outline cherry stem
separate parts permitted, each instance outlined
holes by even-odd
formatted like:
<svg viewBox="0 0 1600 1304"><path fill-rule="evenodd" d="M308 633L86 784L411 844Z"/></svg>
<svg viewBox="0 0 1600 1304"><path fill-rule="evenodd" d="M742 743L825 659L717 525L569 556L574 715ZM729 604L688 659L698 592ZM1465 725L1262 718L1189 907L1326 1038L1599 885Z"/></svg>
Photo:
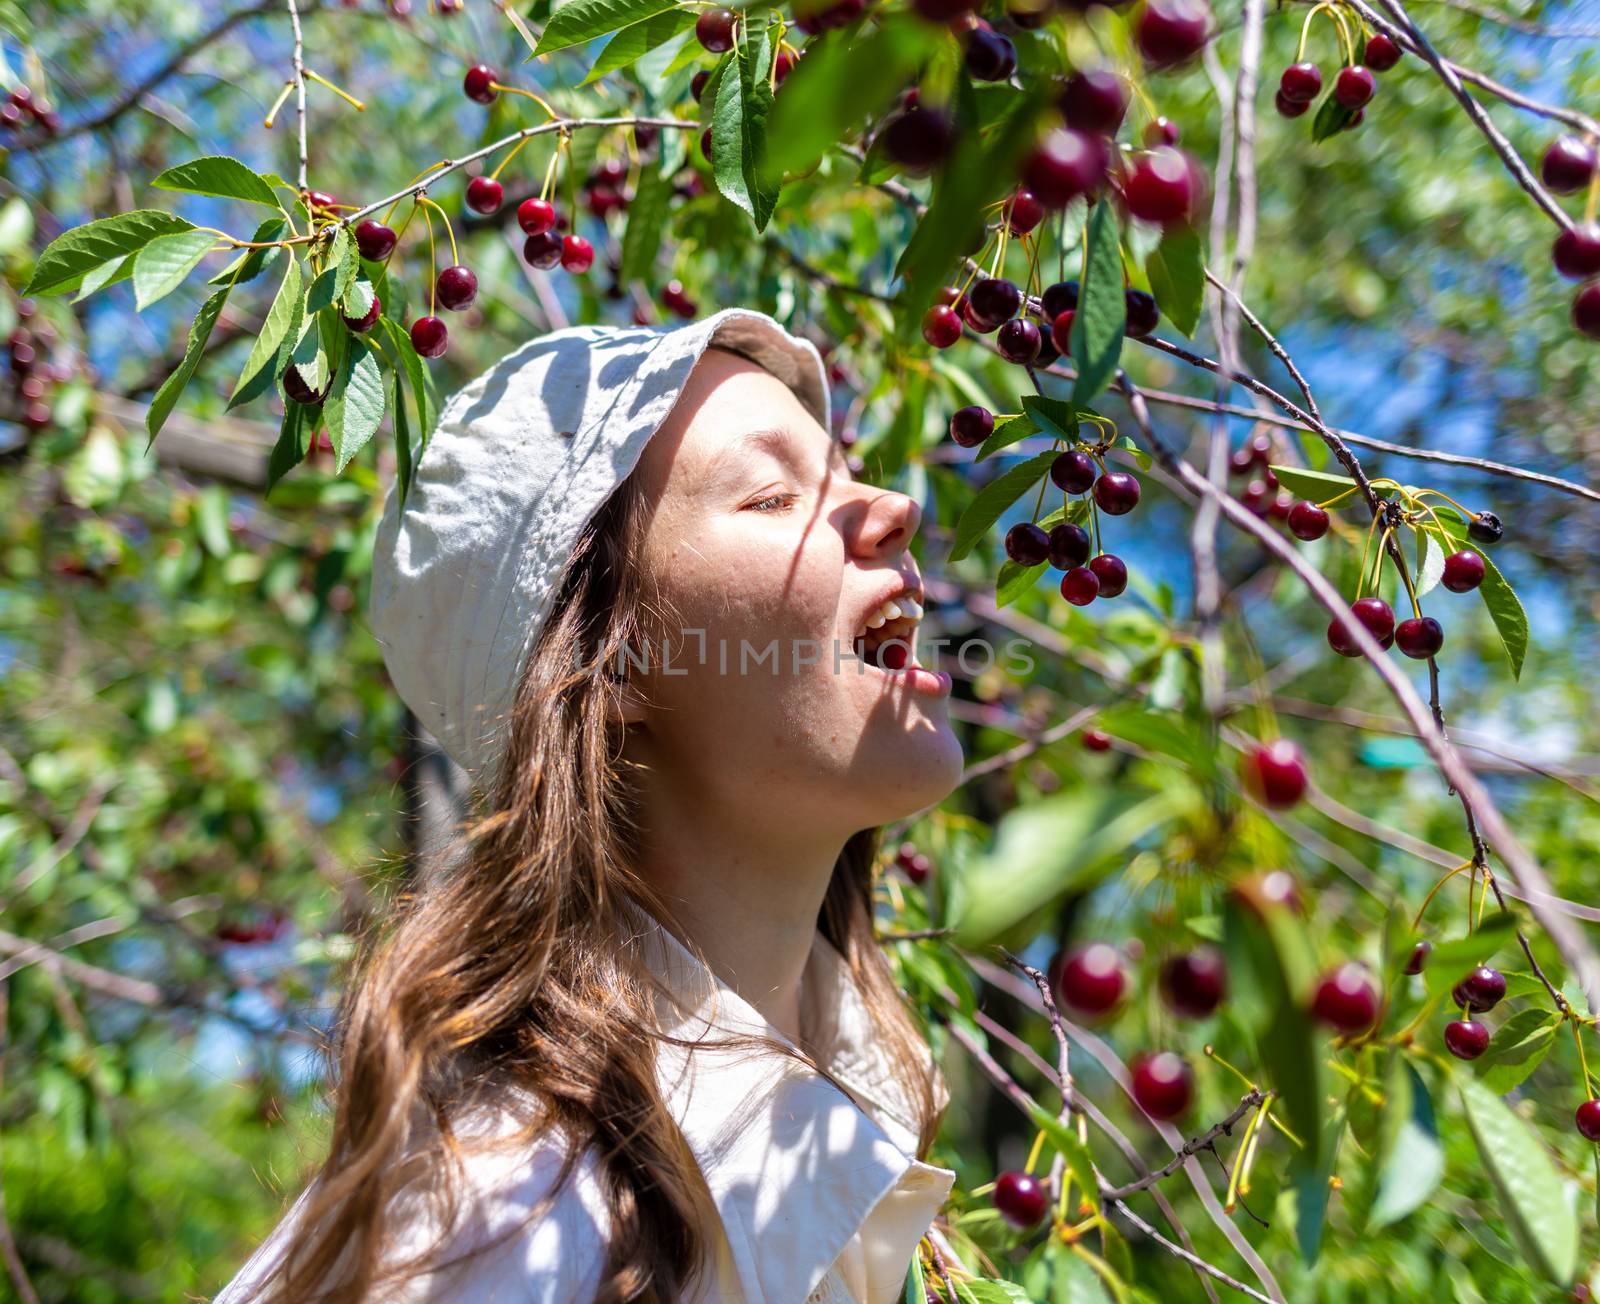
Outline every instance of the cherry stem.
<svg viewBox="0 0 1600 1304"><path fill-rule="evenodd" d="M421 204L438 211L446 229L452 253L452 265L459 265L460 260L452 226L447 213L443 208L424 194L419 194L418 199ZM430 236L432 230L430 218Z"/></svg>
<svg viewBox="0 0 1600 1304"><path fill-rule="evenodd" d="M436 302L437 268L435 246L435 237L431 215L425 208L427 200L419 194L413 209L413 215L418 208L423 208L423 212L428 229L430 264L430 316L436 315Z"/></svg>
<svg viewBox="0 0 1600 1304"><path fill-rule="evenodd" d="M1446 882L1464 870L1471 868L1475 862L1469 860L1464 862L1441 877L1434 885L1426 896L1413 921L1412 928L1413 933L1418 930L1425 911L1433 898Z"/></svg>
<svg viewBox="0 0 1600 1304"><path fill-rule="evenodd" d="M358 111L364 112L366 107L364 103L321 75L306 67L303 75L330 90L348 103Z"/></svg>
<svg viewBox="0 0 1600 1304"><path fill-rule="evenodd" d="M1574 1016L1572 1022L1573 1036L1580 1062L1580 1068L1583 1076L1586 1098L1595 1098L1595 1092L1592 1079L1589 1074L1578 1021Z"/></svg>
<svg viewBox="0 0 1600 1304"><path fill-rule="evenodd" d="M496 91L524 97L534 101L546 112L549 120L557 120L560 116L543 98L533 92L491 81L490 88Z"/></svg>
<svg viewBox="0 0 1600 1304"><path fill-rule="evenodd" d="M294 90L296 84L292 79L285 82L283 90L279 94L263 120L263 127L270 130L273 126L278 113Z"/></svg>
<svg viewBox="0 0 1600 1304"><path fill-rule="evenodd" d="M526 137L516 143L516 144L489 174L491 180L497 179L502 171L510 164L527 144L531 137Z"/></svg>

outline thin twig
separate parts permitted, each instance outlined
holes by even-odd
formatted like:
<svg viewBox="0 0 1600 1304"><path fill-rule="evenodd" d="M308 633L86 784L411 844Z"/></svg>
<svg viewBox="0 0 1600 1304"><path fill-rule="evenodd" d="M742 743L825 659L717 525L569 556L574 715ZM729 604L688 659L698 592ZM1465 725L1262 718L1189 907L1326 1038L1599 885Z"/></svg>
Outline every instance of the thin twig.
<svg viewBox="0 0 1600 1304"><path fill-rule="evenodd" d="M1272 1299L1239 1280L1234 1278L1182 1247L1170 1241L1120 1200L1115 1202L1125 1218L1142 1232L1171 1253L1232 1288L1253 1299L1269 1304L1274 1304Z"/></svg>
<svg viewBox="0 0 1600 1304"><path fill-rule="evenodd" d="M298 162L297 185L300 192L303 196L308 188L308 149L305 75L303 57L303 40L296 0L286 0L291 23L293 41L292 62L294 80L296 85L297 113L297 136Z"/></svg>

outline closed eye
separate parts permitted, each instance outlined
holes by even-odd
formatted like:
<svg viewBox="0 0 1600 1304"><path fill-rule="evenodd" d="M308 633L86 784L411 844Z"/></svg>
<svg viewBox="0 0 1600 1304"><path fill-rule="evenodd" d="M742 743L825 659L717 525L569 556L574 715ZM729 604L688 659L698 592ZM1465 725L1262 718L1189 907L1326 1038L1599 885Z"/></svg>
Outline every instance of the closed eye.
<svg viewBox="0 0 1600 1304"><path fill-rule="evenodd" d="M798 496L792 493L778 493L759 500L748 505L750 510L765 511L777 511L787 509Z"/></svg>

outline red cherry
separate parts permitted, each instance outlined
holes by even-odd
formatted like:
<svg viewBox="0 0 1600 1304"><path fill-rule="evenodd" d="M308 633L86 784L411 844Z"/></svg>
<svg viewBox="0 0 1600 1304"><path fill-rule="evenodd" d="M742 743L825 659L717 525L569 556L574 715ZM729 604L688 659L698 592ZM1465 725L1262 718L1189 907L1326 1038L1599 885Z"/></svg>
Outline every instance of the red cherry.
<svg viewBox="0 0 1600 1304"><path fill-rule="evenodd" d="M1053 526L1049 534L1049 560L1051 565L1057 569L1068 571L1088 563L1091 548L1090 534L1078 525L1068 522L1061 522Z"/></svg>
<svg viewBox="0 0 1600 1304"><path fill-rule="evenodd" d="M906 841L901 844L896 853L896 864L914 884L920 884L925 881L931 870L931 862L928 857L921 853L913 843Z"/></svg>
<svg viewBox="0 0 1600 1304"><path fill-rule="evenodd" d="M1100 510L1110 515L1118 516L1130 513L1138 503L1141 491L1139 481L1130 473L1118 471L1108 471L1101 475L1093 487L1093 497Z"/></svg>
<svg viewBox="0 0 1600 1304"><path fill-rule="evenodd" d="M1361 65L1352 65L1341 69L1336 79L1333 94L1338 103L1348 109L1360 109L1371 100L1376 88L1375 79L1370 71Z"/></svg>
<svg viewBox="0 0 1600 1304"><path fill-rule="evenodd" d="M1576 192L1587 186L1596 168L1597 158L1595 149L1582 138L1572 133L1557 138L1547 149L1541 160L1541 176L1545 184L1556 193L1567 194Z"/></svg>
<svg viewBox="0 0 1600 1304"><path fill-rule="evenodd" d="M976 28L967 34L964 53L964 63L969 75L974 81L989 82L1004 82L1016 72L1017 60L1016 48L1010 39L990 29Z"/></svg>
<svg viewBox="0 0 1600 1304"><path fill-rule="evenodd" d="M935 305L924 316L921 327L923 337L933 348L946 349L955 344L962 336L962 320L949 306Z"/></svg>
<svg viewBox="0 0 1600 1304"><path fill-rule="evenodd" d="M1171 147L1165 147L1139 155L1129 169L1124 190L1128 211L1135 217L1149 222L1162 223L1185 218L1191 211L1195 198L1194 175L1189 161L1181 151Z"/></svg>
<svg viewBox="0 0 1600 1304"><path fill-rule="evenodd" d="M941 110L919 105L893 116L882 128L884 151L889 158L913 175L922 175L930 171L948 155L955 139L955 131L953 121Z"/></svg>
<svg viewBox="0 0 1600 1304"><path fill-rule="evenodd" d="M313 214L329 215L338 207L338 201L336 197L328 192L317 190L308 190L304 197L308 207Z"/></svg>
<svg viewBox="0 0 1600 1304"><path fill-rule="evenodd" d="M702 70L695 73L691 80L690 87L691 96L697 101L701 99L704 90L709 81L711 74L709 70Z"/></svg>
<svg viewBox="0 0 1600 1304"><path fill-rule="evenodd" d="M1158 116L1146 125L1142 138L1147 147L1154 148L1164 145L1172 146L1178 144L1181 137L1181 131L1178 125L1165 117Z"/></svg>
<svg viewBox="0 0 1600 1304"><path fill-rule="evenodd" d="M1197 54L1209 39L1212 23L1212 13L1203 0L1148 0L1135 21L1135 41L1141 53L1152 68L1166 68L1180 63Z"/></svg>
<svg viewBox="0 0 1600 1304"><path fill-rule="evenodd" d="M1574 325L1583 334L1591 338L1600 339L1600 282L1591 282L1580 289L1573 299L1571 314Z"/></svg>
<svg viewBox="0 0 1600 1304"><path fill-rule="evenodd" d="M1068 128L1058 128L1049 132L1026 161L1023 168L1023 181L1043 205L1052 209L1062 209L1073 199L1094 189L1102 182L1108 162L1107 146L1103 137L1084 133Z"/></svg>
<svg viewBox="0 0 1600 1304"><path fill-rule="evenodd" d="M478 285L476 275L463 265L449 266L440 272L436 282L436 295L439 303L447 309L455 311L465 310L475 301Z"/></svg>
<svg viewBox="0 0 1600 1304"><path fill-rule="evenodd" d="M1033 193L1025 188L1020 188L1013 194L1004 211L1009 231L1014 235L1028 234L1038 226L1045 216L1045 208Z"/></svg>
<svg viewBox="0 0 1600 1304"><path fill-rule="evenodd" d="M1393 644L1395 627L1394 612L1387 602L1374 596L1357 600L1352 604L1351 613L1385 650ZM1362 654L1344 625L1347 618L1335 618L1329 625L1327 636L1330 646L1341 655L1355 657Z"/></svg>
<svg viewBox="0 0 1600 1304"><path fill-rule="evenodd" d="M285 395L294 402L306 406L319 406L324 400L332 382L319 390L314 390L306 381L296 366L291 365L284 373L283 382Z"/></svg>
<svg viewBox="0 0 1600 1304"><path fill-rule="evenodd" d="M352 332L363 333L371 329L375 325L379 318L381 310L381 301L378 295L374 293L372 304L367 313L359 318L353 318L349 316L341 316L344 323Z"/></svg>
<svg viewBox="0 0 1600 1304"><path fill-rule="evenodd" d="M1099 753L1104 753L1111 750L1113 743L1112 737L1102 730L1091 728L1083 730L1082 743L1087 750Z"/></svg>
<svg viewBox="0 0 1600 1304"><path fill-rule="evenodd" d="M975 447L982 444L994 431L994 416L989 410L979 405L972 405L958 410L952 414L949 424L949 432L953 441L962 447Z"/></svg>
<svg viewBox="0 0 1600 1304"><path fill-rule="evenodd" d="M1308 772L1304 756L1298 745L1287 739L1279 739L1244 752L1240 762L1241 780L1247 791L1259 801L1273 809L1286 809L1295 805L1303 798L1309 784Z"/></svg>
<svg viewBox="0 0 1600 1304"><path fill-rule="evenodd" d="M1421 973L1432 950L1432 944L1424 939L1416 943L1407 964L1405 972L1410 975L1415 975Z"/></svg>
<svg viewBox="0 0 1600 1304"><path fill-rule="evenodd" d="M1126 981L1119 954L1115 948L1104 942L1095 942L1079 948L1063 958L1056 976L1056 994L1063 1004L1083 1015L1101 1015L1112 1009L1122 997Z"/></svg>
<svg viewBox="0 0 1600 1304"><path fill-rule="evenodd" d="M517 211L517 221L527 235L537 235L552 229L556 222L556 214L554 206L547 200L540 198L529 198L520 204Z"/></svg>
<svg viewBox="0 0 1600 1304"><path fill-rule="evenodd" d="M486 64L477 64L468 69L463 82L463 90L467 97L482 104L492 103L498 97L498 91L494 89L493 84L498 81L498 74Z"/></svg>
<svg viewBox="0 0 1600 1304"><path fill-rule="evenodd" d="M1455 1003L1473 1012L1483 1012L1493 1009L1505 996L1508 987L1502 973L1486 965L1482 965L1473 970L1456 984L1452 991L1452 997Z"/></svg>
<svg viewBox="0 0 1600 1304"><path fill-rule="evenodd" d="M1309 110L1310 101L1295 101L1287 99L1281 89L1275 94L1274 101L1275 108L1281 116L1292 119L1301 116Z"/></svg>
<svg viewBox="0 0 1600 1304"><path fill-rule="evenodd" d="M1380 32L1368 37L1363 54L1364 65L1378 72L1388 71L1398 63L1402 55L1401 47L1388 36Z"/></svg>
<svg viewBox="0 0 1600 1304"><path fill-rule="evenodd" d="M371 219L367 219L356 225L355 234L358 250L362 258L376 262L384 261L394 249L397 239L396 232L386 225Z"/></svg>
<svg viewBox="0 0 1600 1304"><path fill-rule="evenodd" d="M561 261L564 240L553 231L545 230L526 237L523 248L523 258L532 266L544 269L551 269Z"/></svg>
<svg viewBox="0 0 1600 1304"><path fill-rule="evenodd" d="M1113 72L1103 69L1093 69L1075 73L1067 80L1056 102L1068 126L1080 131L1114 136L1122 124L1128 105L1129 94L1126 82Z"/></svg>
<svg viewBox="0 0 1600 1304"><path fill-rule="evenodd" d="M1313 62L1308 61L1289 65L1281 75L1278 94L1284 99L1294 103L1307 104L1316 99L1322 88L1322 75L1319 67Z"/></svg>
<svg viewBox="0 0 1600 1304"><path fill-rule="evenodd" d="M1432 617L1415 617L1401 622L1396 626L1394 635L1396 645L1403 654L1413 659L1425 660L1437 654L1443 645L1444 637L1440 623Z"/></svg>
<svg viewBox="0 0 1600 1304"><path fill-rule="evenodd" d="M1347 962L1321 979L1313 1000L1313 1014L1321 1021L1346 1034L1355 1034L1370 1028L1377 1018L1378 995L1364 968L1357 963Z"/></svg>
<svg viewBox="0 0 1600 1304"><path fill-rule="evenodd" d="M994 1205L1006 1221L1019 1230L1028 1230L1038 1225L1044 1218L1049 1206L1049 1196L1045 1187L1037 1178L1022 1172L1008 1171L1000 1174L996 1180L993 1195Z"/></svg>
<svg viewBox="0 0 1600 1304"><path fill-rule="evenodd" d="M1008 362L1024 366L1031 365L1038 357L1042 341L1038 325L1033 321L1023 318L1015 318L1004 323L999 330L996 343L997 352Z"/></svg>
<svg viewBox="0 0 1600 1304"><path fill-rule="evenodd" d="M781 86L798 62L800 56L797 52L785 47L780 49L777 53L774 60L774 78L775 88Z"/></svg>
<svg viewBox="0 0 1600 1304"><path fill-rule="evenodd" d="M423 316L415 320L410 329L410 339L415 350L421 357L434 358L441 356L446 350L448 338L447 325L440 319L433 316Z"/></svg>
<svg viewBox="0 0 1600 1304"><path fill-rule="evenodd" d="M1064 355L1070 355L1070 337L1075 316L1075 309L1067 308L1053 318L1051 326L1051 339L1058 352Z"/></svg>
<svg viewBox="0 0 1600 1304"><path fill-rule="evenodd" d="M1087 606L1100 594L1100 583L1098 577L1093 570L1085 566L1079 566L1068 570L1063 577L1060 588L1062 596L1074 606Z"/></svg>
<svg viewBox="0 0 1600 1304"><path fill-rule="evenodd" d="M1032 566L1044 563L1049 556L1049 539L1047 534L1039 525L1029 522L1019 522L1008 530L1004 540L1004 547L1009 559L1020 566Z"/></svg>
<svg viewBox="0 0 1600 1304"><path fill-rule="evenodd" d="M1324 537L1330 527L1330 515L1321 507L1308 501L1298 501L1293 504L1288 513L1287 522L1290 531L1300 540L1311 541Z"/></svg>
<svg viewBox="0 0 1600 1304"><path fill-rule="evenodd" d="M716 7L702 11L695 24L696 39L710 53L721 54L731 49L734 42L734 30L738 16L732 9Z"/></svg>
<svg viewBox="0 0 1600 1304"><path fill-rule="evenodd" d="M1222 954L1215 946L1201 945L1191 951L1172 956L1163 966L1160 978L1161 990L1169 1006L1177 1013L1188 1018L1199 1019L1210 1017L1227 992L1227 970Z"/></svg>
<svg viewBox="0 0 1600 1304"><path fill-rule="evenodd" d="M564 269L572 273L584 273L592 266L594 259L594 250L592 245L586 238L569 234L563 238L560 261Z"/></svg>
<svg viewBox="0 0 1600 1304"><path fill-rule="evenodd" d="M1135 1101L1146 1114L1159 1121L1168 1121L1178 1118L1187 1111L1193 1096L1193 1074L1183 1058L1173 1052L1165 1051L1153 1055L1137 1057L1131 1066L1132 1088Z"/></svg>
<svg viewBox="0 0 1600 1304"><path fill-rule="evenodd" d="M468 207L479 214L490 215L498 211L503 201L504 193L503 185L498 180L485 176L478 176L471 179L466 189L466 202Z"/></svg>
<svg viewBox="0 0 1600 1304"><path fill-rule="evenodd" d="M1441 582L1447 590L1458 593L1470 591L1477 588L1482 582L1487 571L1482 556L1471 550L1462 550L1451 554L1445 558Z"/></svg>
<svg viewBox="0 0 1600 1304"><path fill-rule="evenodd" d="M1099 582L1098 596L1107 599L1113 598L1123 593L1127 587L1128 571L1125 563L1116 555L1104 553L1093 558L1089 563L1089 568Z"/></svg>
<svg viewBox="0 0 1600 1304"><path fill-rule="evenodd" d="M1567 279L1583 280L1600 273L1600 225L1588 222L1563 231L1555 239L1552 251L1553 263L1559 274Z"/></svg>
<svg viewBox="0 0 1600 1304"><path fill-rule="evenodd" d="M1051 465L1049 474L1054 485L1070 495L1088 492L1098 475L1094 460L1080 450L1068 450L1058 455Z"/></svg>
<svg viewBox="0 0 1600 1304"><path fill-rule="evenodd" d="M1445 1046L1457 1058L1470 1061L1478 1058L1485 1052L1490 1042L1490 1031L1484 1024L1471 1020L1458 1020L1447 1023L1444 1033Z"/></svg>
<svg viewBox="0 0 1600 1304"><path fill-rule="evenodd" d="M1590 1099L1580 1104L1575 1112L1575 1124L1578 1131L1589 1141L1600 1141L1600 1099Z"/></svg>

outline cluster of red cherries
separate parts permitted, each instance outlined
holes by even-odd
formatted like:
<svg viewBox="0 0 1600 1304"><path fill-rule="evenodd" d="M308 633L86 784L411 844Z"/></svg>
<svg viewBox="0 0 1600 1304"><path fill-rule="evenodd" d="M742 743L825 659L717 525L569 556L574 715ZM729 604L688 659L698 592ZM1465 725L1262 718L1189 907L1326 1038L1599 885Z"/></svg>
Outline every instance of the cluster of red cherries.
<svg viewBox="0 0 1600 1304"><path fill-rule="evenodd" d="M27 86L19 86L8 93L0 104L0 133L19 131L29 119L47 135L55 135L61 127L61 120L58 113L46 103L34 96Z"/></svg>
<svg viewBox="0 0 1600 1304"><path fill-rule="evenodd" d="M1346 65L1336 74L1330 98L1350 113L1341 129L1353 130L1364 120L1366 106L1373 98L1377 85L1374 73L1388 71L1398 64L1402 54L1400 47L1387 35L1380 32L1369 37L1365 45L1362 63ZM1323 77L1320 67L1313 61L1300 61L1283 70L1274 105L1285 118L1296 118L1306 113L1323 89Z"/></svg>
<svg viewBox="0 0 1600 1304"><path fill-rule="evenodd" d="M52 420L51 395L57 385L71 376L70 369L46 358L57 337L53 327L42 319L35 321L37 307L34 300L20 297L13 306L19 323L5 340L14 400L21 424L31 432L37 433L47 428Z"/></svg>
<svg viewBox="0 0 1600 1304"><path fill-rule="evenodd" d="M1573 299L1571 313L1573 324L1579 332L1591 338L1600 339L1600 226L1589 216L1560 233L1553 244L1552 259L1557 272L1564 278L1583 282ZM1598 184L1597 169L1600 165L1594 140L1568 133L1559 137L1548 146L1541 160L1541 179L1553 193L1565 195L1591 189Z"/></svg>

